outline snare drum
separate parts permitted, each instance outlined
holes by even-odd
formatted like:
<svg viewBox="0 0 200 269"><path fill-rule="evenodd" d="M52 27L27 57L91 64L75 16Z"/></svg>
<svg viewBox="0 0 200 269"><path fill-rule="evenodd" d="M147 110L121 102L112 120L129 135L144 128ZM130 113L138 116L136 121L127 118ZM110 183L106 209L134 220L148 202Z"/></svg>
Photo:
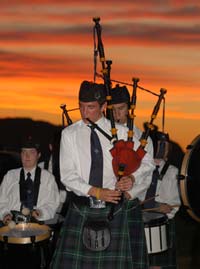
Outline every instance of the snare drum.
<svg viewBox="0 0 200 269"><path fill-rule="evenodd" d="M14 268L17 263L20 268L46 268L48 261L48 242L51 235L51 229L46 225L42 225L35 223L19 223L12 229L7 226L0 228L0 236L1 254L2 256L0 260L0 268Z"/></svg>
<svg viewBox="0 0 200 269"><path fill-rule="evenodd" d="M145 233L147 245L148 253L151 254L162 252L168 249L168 235L167 237L168 231L168 219L166 215L161 213L155 212L145 212L144 210L143 215L143 219L145 227Z"/></svg>

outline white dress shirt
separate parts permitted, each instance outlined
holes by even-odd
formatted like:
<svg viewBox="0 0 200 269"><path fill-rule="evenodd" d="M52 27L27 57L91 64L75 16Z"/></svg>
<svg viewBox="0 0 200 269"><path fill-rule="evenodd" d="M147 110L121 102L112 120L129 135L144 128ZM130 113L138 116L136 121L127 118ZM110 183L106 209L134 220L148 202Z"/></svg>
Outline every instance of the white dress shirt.
<svg viewBox="0 0 200 269"><path fill-rule="evenodd" d="M45 168L45 161L39 162L38 165L40 168L48 170L50 173L53 173L53 169L52 158L52 154L51 154L48 162L48 166L49 167Z"/></svg>
<svg viewBox="0 0 200 269"><path fill-rule="evenodd" d="M41 174L39 190L37 205L33 208L41 211L41 216L38 220L47 220L53 218L59 205L59 194L56 182L53 175L46 170L41 169ZM4 216L10 213L11 209L12 210L20 211L21 204L20 199L20 184L19 186L21 168L13 169L7 172L3 179L2 183L0 187L0 219L3 220ZM35 170L34 168L31 172L31 177L34 181ZM25 179L26 175L27 171L25 171Z"/></svg>
<svg viewBox="0 0 200 269"><path fill-rule="evenodd" d="M173 218L178 210L180 205L181 204L177 178L178 172L178 168L170 164L165 174L162 179L163 180L158 180L156 191L156 195L158 195L155 199L156 202L165 203L171 205L175 205L171 212L167 214L169 219ZM159 164L159 171L160 173L166 161L162 160L161 160Z"/></svg>
<svg viewBox="0 0 200 269"><path fill-rule="evenodd" d="M91 129L81 120L65 128L62 132L60 152L60 164L61 180L68 190L73 192L80 196L88 196L88 192L91 187L89 184L89 176L91 163L90 144L90 137ZM142 200L151 181L151 177L154 166L152 157L147 152L142 160L139 168L133 174L135 178L135 182L133 188L129 192L132 198L133 199L137 197ZM110 150L113 146L109 140L96 129L95 129L100 140L103 151L103 188L115 189L116 179L112 166L112 157ZM111 128L110 121L103 117L95 123L103 130L110 135L110 130ZM122 139L127 140L127 128L121 125L116 124L118 139ZM134 143L134 150L136 150L141 143L134 137L133 139Z"/></svg>
<svg viewBox="0 0 200 269"><path fill-rule="evenodd" d="M39 162L38 165L39 167L48 171L52 174L53 174L53 165L52 161L53 157L52 159L52 155L51 153L50 158L48 164L48 165L47 169L44 168L45 164L44 160L43 162ZM59 208L58 208L57 212L60 212L64 202L65 202L67 195L67 194L66 190L59 190L60 202Z"/></svg>

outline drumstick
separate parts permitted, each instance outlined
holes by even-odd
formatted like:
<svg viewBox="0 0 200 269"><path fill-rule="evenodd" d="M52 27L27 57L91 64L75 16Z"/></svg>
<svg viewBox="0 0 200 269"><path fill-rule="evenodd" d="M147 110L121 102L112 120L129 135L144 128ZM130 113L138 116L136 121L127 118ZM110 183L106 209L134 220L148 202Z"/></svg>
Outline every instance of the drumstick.
<svg viewBox="0 0 200 269"><path fill-rule="evenodd" d="M156 196L151 197L147 199L140 202L140 205L142 205L149 201L150 200L154 199L160 195L156 195Z"/></svg>
<svg viewBox="0 0 200 269"><path fill-rule="evenodd" d="M144 212L152 211L156 211L160 209L160 207L156 207L154 208L149 208L141 210ZM170 205L170 207L174 208L179 207L181 206L179 205Z"/></svg>

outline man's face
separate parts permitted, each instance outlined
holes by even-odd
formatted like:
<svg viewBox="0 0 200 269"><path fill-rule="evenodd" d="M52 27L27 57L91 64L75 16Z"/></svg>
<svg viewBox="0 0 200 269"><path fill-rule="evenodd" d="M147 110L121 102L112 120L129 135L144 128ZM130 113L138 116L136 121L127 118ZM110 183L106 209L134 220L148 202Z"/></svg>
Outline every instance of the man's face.
<svg viewBox="0 0 200 269"><path fill-rule="evenodd" d="M115 104L111 105L113 106L113 112L114 120L119 123L124 124L127 122L128 110L128 104L126 103L118 103L120 104Z"/></svg>
<svg viewBox="0 0 200 269"><path fill-rule="evenodd" d="M97 101L89 102L81 102L80 100L79 104L81 116L84 122L87 123L89 122L85 119L88 118L92 121L95 122L101 118L106 105L100 106L98 102Z"/></svg>
<svg viewBox="0 0 200 269"><path fill-rule="evenodd" d="M40 153L34 148L22 148L21 152L21 156L22 164L25 169L30 170L36 166L38 161L40 157Z"/></svg>

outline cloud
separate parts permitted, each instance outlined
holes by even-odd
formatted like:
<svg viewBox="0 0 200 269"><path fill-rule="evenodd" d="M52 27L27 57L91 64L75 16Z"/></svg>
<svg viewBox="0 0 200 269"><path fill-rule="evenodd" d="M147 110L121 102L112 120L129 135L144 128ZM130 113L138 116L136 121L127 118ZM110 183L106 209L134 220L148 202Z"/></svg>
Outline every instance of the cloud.
<svg viewBox="0 0 200 269"><path fill-rule="evenodd" d="M94 26L92 14L98 10L100 15L103 13L102 20L100 21L103 26L103 33L108 40L114 44L121 41L130 45L141 43L145 46L154 45L166 45L170 46L171 44L186 45L199 45L200 23L199 16L200 4L183 1L183 5L177 5L175 1L167 1L161 4L160 1L144 1L142 5L139 1L121 1L115 6L111 0L104 8L104 2L98 3L95 1L84 1L84 6L82 6L80 1L67 2L63 1L49 1L48 6L46 1L39 2L41 3L25 1L18 5L12 2L12 5L3 5L4 16L0 19L1 23L0 34L1 40L24 42L41 42L48 43L63 42L72 43L92 34L92 30Z"/></svg>

